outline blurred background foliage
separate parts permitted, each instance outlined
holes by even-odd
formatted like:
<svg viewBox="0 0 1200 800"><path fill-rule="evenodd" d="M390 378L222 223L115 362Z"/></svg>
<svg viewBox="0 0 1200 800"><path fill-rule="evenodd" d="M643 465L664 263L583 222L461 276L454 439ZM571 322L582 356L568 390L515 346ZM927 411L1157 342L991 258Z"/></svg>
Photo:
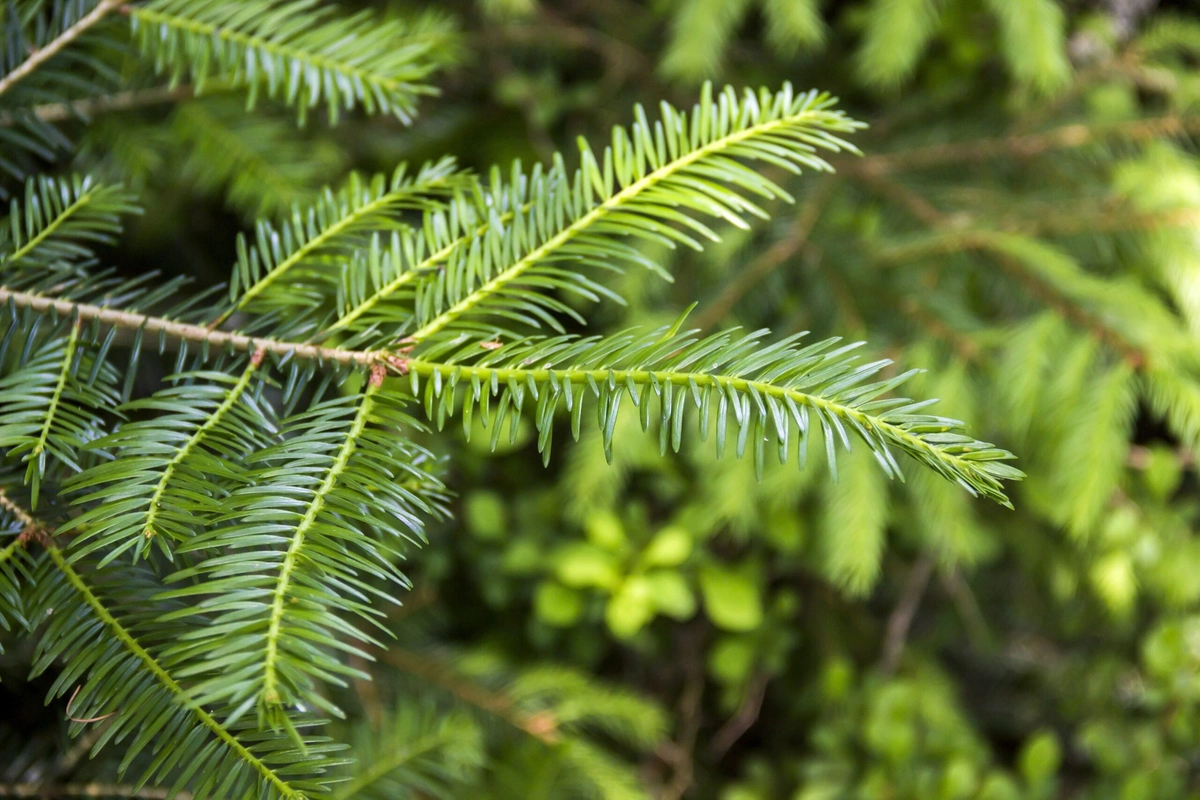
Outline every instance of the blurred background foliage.
<svg viewBox="0 0 1200 800"><path fill-rule="evenodd" d="M691 102L702 80L829 90L871 128L853 139L866 155L836 159L837 174L787 183L797 202L773 223L731 233L705 253L654 251L676 282L633 271L613 278L631 303L591 314L596 330L671 323L693 297L703 299L689 321L702 329L736 326L869 339L874 354L927 370L912 392L937 397L976 433L1018 453L1029 480L1013 488L1015 512L991 506L922 471L891 484L861 450L841 460L835 484L819 459L805 471L721 459L692 441L673 459L627 415L609 468L598 435L558 449L545 470L529 427L491 453L484 435L455 447L453 515L406 567L417 589L388 621L400 639L342 705L355 713L338 730L370 756L339 793L344 797L637 798L740 800L1112 798L1200 797L1200 552L1196 458L1200 430L1200 15L1188 0L456 0L373 4L418 25L447 66L412 130L389 117L311 115L298 129L295 109L259 97L256 116L219 86L145 76L146 89L39 109L79 168L127 181L147 207L112 260L133 274L150 267L215 285L234 261L234 232L309 201L352 169L373 172L454 152L470 168L541 160L627 121L631 103ZM11 694L0 698L19 725L0 734L9 757L0 778L17 782L37 770L87 778L83 749L65 747L59 717Z"/></svg>

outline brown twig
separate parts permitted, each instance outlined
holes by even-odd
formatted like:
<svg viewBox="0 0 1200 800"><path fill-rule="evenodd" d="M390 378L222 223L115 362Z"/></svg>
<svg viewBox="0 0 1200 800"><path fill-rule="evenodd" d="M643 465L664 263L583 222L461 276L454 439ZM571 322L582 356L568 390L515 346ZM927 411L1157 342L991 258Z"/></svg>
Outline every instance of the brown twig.
<svg viewBox="0 0 1200 800"><path fill-rule="evenodd" d="M885 674L894 673L899 664L913 620L933 573L935 561L932 555L926 552L921 554L911 569L902 591L900 599L888 620L881 658L881 668Z"/></svg>
<svg viewBox="0 0 1200 800"><path fill-rule="evenodd" d="M1059 214L1049 211L1035 219L1011 220L1002 226L1008 230L1039 235L1066 235L1084 232L1118 232L1149 231L1175 227L1188 228L1200 227L1200 210L1189 208L1172 209L1158 212L1141 212L1125 207L1118 207L1091 214Z"/></svg>
<svg viewBox="0 0 1200 800"><path fill-rule="evenodd" d="M170 790L156 787L140 787L130 784L77 783L49 784L32 782L28 783L0 783L0 797L17 798L40 798L44 800L63 797L104 798L138 798L142 800L191 800L192 794L182 791L171 792Z"/></svg>
<svg viewBox="0 0 1200 800"><path fill-rule="evenodd" d="M984 162L1000 157L1032 157L1056 150L1076 148L1108 139L1142 140L1170 136L1200 133L1200 117L1183 117L1171 115L1103 125L1070 124L1041 133L921 146L906 150L869 156L857 162L862 168L878 174L972 162Z"/></svg>
<svg viewBox="0 0 1200 800"><path fill-rule="evenodd" d="M490 713L549 746L559 742L558 721L551 711L545 710L531 714L521 710L510 696L487 688L462 676L444 661L399 648L390 648L379 656L385 662L442 688L467 703Z"/></svg>
<svg viewBox="0 0 1200 800"><path fill-rule="evenodd" d="M720 760L733 746L757 721L760 715L769 681L768 675L763 672L756 672L748 683L742 701L734 715L715 733L710 745L710 751L714 760Z"/></svg>
<svg viewBox="0 0 1200 800"><path fill-rule="evenodd" d="M102 0L91 11L45 46L35 51L23 62L0 80L0 96L16 83L26 77L101 20L108 14L122 5L126 0Z"/></svg>
<svg viewBox="0 0 1200 800"><path fill-rule="evenodd" d="M121 311L103 306L57 299L0 287L0 306L11 303L19 307L27 307L40 313L54 311L61 317L70 318L74 313L80 323L96 320L102 324L130 330L142 329L147 335L162 334L171 339L200 342L207 341L211 346L219 348L227 347L246 352L261 350L279 355L290 355L307 360L318 360L352 366L370 366L383 360L383 354L375 351L363 351L332 348L253 337L234 332L210 330L205 326L185 323L134 312Z"/></svg>
<svg viewBox="0 0 1200 800"><path fill-rule="evenodd" d="M702 330L710 328L725 318L744 295L768 276L777 268L795 255L805 246L826 204L833 194L838 182L834 176L827 176L818 183L808 201L803 205L786 234L735 275L707 305L691 321Z"/></svg>
<svg viewBox="0 0 1200 800"><path fill-rule="evenodd" d="M1040 300L1118 352L1135 367L1143 366L1148 359L1146 354L1111 327L1100 317L1078 306L1031 272L1016 259L997 249L993 233L989 231L960 231L969 218L944 214L921 196L907 187L874 169L853 171L854 175L866 186L903 207L914 217L932 229L951 233L931 249L947 252L978 250L987 254L1011 275L1022 282ZM912 253L910 247L896 250L892 255Z"/></svg>
<svg viewBox="0 0 1200 800"><path fill-rule="evenodd" d="M125 110L186 99L192 96L192 87L187 85L175 87L163 86L133 90L103 96L81 99L69 102L47 104L36 106L31 109L33 116L44 122L57 122L78 117L87 118L104 112ZM10 113L0 116L0 127L11 126L17 122L17 118Z"/></svg>
<svg viewBox="0 0 1200 800"><path fill-rule="evenodd" d="M20 522L24 529L28 530L37 529L39 526L34 518L20 506L12 501L4 491L0 489L0 507L11 514Z"/></svg>
<svg viewBox="0 0 1200 800"><path fill-rule="evenodd" d="M679 728L676 740L659 745L658 755L673 767L674 772L670 781L661 791L659 800L679 800L693 783L695 771L693 756L702 721L701 709L705 679L702 655L704 632L702 628L695 626L685 630L681 648L683 669L685 673L683 689L679 702Z"/></svg>
<svg viewBox="0 0 1200 800"><path fill-rule="evenodd" d="M973 592L959 570L952 569L940 575L941 583L955 605L963 622L972 646L979 650L988 647L991 642L991 634L985 618Z"/></svg>

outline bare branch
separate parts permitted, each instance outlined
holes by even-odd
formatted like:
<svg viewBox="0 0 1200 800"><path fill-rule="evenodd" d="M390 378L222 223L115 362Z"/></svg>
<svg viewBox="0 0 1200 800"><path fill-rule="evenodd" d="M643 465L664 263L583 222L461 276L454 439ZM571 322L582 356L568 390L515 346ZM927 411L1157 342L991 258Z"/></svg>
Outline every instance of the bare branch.
<svg viewBox="0 0 1200 800"><path fill-rule="evenodd" d="M881 667L884 672L890 674L897 669L913 619L931 579L935 564L933 556L928 553L922 553L911 569L905 584L899 601L888 621L884 643Z"/></svg>

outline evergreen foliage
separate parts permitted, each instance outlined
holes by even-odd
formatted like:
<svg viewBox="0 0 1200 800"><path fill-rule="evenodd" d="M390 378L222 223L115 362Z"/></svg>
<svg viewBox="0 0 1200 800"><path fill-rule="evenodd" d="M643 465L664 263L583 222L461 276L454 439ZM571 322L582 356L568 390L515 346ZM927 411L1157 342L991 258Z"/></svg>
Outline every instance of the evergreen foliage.
<svg viewBox="0 0 1200 800"><path fill-rule="evenodd" d="M52 733L11 742L0 720L0 795L152 797L721 798L1190 797L1196 753L1194 451L1200 436L1200 301L1197 22L1190 16L1051 1L896 0L553 4L465 0L432 10L297 0L11 0L0 11L0 186L11 206L0 239L0 693L45 693ZM853 117L828 94L785 82L800 71L846 96Z"/></svg>

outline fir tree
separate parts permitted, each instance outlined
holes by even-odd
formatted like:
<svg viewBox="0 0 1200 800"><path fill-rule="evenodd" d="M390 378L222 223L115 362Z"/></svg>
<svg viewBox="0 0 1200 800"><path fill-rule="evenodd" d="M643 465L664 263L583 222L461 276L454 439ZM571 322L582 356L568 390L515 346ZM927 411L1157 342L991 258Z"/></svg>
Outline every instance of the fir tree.
<svg viewBox="0 0 1200 800"><path fill-rule="evenodd" d="M1200 425L1195 226L1200 176L1193 149L1200 30L1194 19L1136 3L694 0L674 4L465 1L423 12L292 0L13 0L0 11L0 188L10 209L0 233L0 514L0 692L47 699L34 736L0 720L0 793L25 796L795 798L1183 797L1194 791L1196 583L1192 466Z"/></svg>
<svg viewBox="0 0 1200 800"><path fill-rule="evenodd" d="M105 1L9 4L0 97L9 123L5 167L17 180L0 256L5 333L0 348L0 444L5 454L4 620L33 638L32 677L54 672L49 698L66 698L72 734L100 724L90 752L114 753L110 794L139 793L151 786L196 797L274 797L438 791L480 766L479 724L459 712L402 704L355 761L325 730L327 719L346 716L333 692L369 677L359 665L376 654L555 745L568 774L607 793L638 791L614 757L587 737L592 726L635 746L646 746L662 724L656 712L562 669L526 671L500 700L425 657L387 649L381 615L409 584L399 563L447 506L441 465L421 434L458 416L468 437L477 417L495 442L530 417L545 460L560 417L578 439L585 414L610 458L621 408L677 451L686 427L764 468L767 452L805 467L811 449L837 475L837 451L857 444L886 476L901 477L904 457L973 493L1009 505L1002 481L1021 478L1007 452L963 434L961 424L894 393L914 372L893 373L888 360L862 360L855 345L735 331L700 336L682 315L671 325L582 338L565 327L584 322L576 300L622 299L595 272L639 267L669 278L642 245L702 247L722 224L741 228L790 194L761 168L785 174L829 172L828 154L855 150L844 138L860 127L818 91L705 89L691 111L663 103L653 119L640 105L601 151L581 140L577 153L526 168L518 162L479 178L447 158L373 177L353 175L240 236L228 290L189 291L182 281L119 276L104 268L104 252L138 208L136 194L104 175L46 171L71 140L47 119L47 102L77 109L119 103L142 79L245 95L248 114L262 101L292 107L303 126L318 108L330 124L352 111L410 122L440 60L436 24L336 13L309 0L160 0L140 5ZM231 148L196 107L178 117L193 173L207 187L227 183L234 204L252 210L255 154L218 164ZM174 364L149 392L139 377L155 356ZM258 208L282 208L289 193L283 179L258 201ZM350 783L338 790L344 762L356 764Z"/></svg>

